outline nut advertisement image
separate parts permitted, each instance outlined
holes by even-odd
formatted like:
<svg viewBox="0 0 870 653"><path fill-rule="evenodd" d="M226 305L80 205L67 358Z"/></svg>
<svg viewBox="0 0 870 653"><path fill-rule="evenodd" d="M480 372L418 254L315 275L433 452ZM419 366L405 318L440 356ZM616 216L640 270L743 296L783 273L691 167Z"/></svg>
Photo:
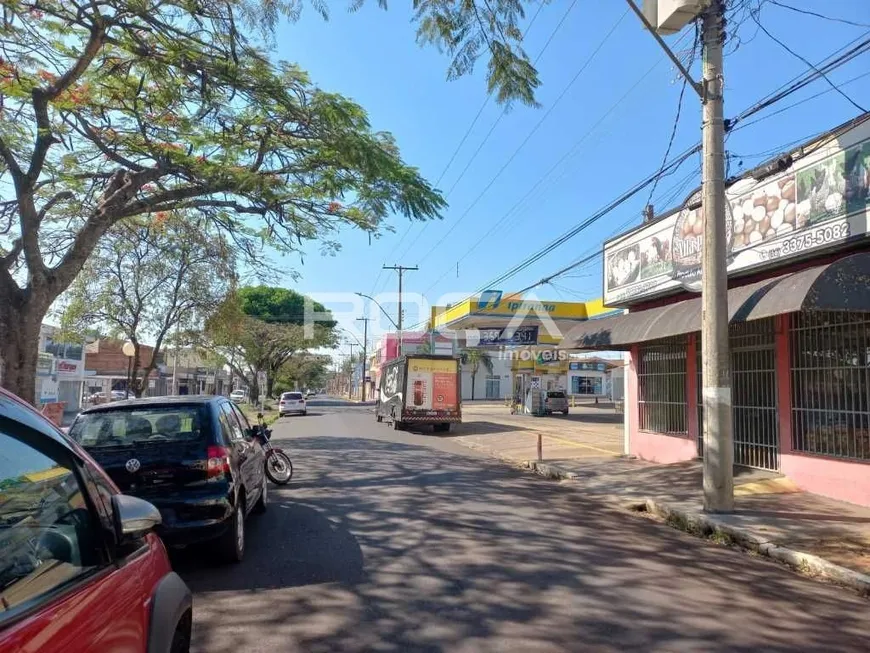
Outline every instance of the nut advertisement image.
<svg viewBox="0 0 870 653"><path fill-rule="evenodd" d="M789 167L778 171L776 166L753 170L730 183L726 191L726 247L728 274L780 265L786 259L808 256L815 252L839 247L858 238L870 236L870 118L792 152ZM614 306L680 289L698 292L703 244L704 210L700 202L700 190L686 200L683 207L605 243L604 299L606 304Z"/></svg>

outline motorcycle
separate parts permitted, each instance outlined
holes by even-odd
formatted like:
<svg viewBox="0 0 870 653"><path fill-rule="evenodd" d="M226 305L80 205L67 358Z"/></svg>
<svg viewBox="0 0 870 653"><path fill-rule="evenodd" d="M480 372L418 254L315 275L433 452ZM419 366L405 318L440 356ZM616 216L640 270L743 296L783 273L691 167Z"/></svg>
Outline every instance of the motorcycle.
<svg viewBox="0 0 870 653"><path fill-rule="evenodd" d="M273 447L270 441L272 430L267 428L263 419L263 414L258 412L258 427L256 437L260 442L266 457L265 468L265 472L270 481L279 485L286 485L291 480L293 473L293 467L290 458L284 453L282 449Z"/></svg>

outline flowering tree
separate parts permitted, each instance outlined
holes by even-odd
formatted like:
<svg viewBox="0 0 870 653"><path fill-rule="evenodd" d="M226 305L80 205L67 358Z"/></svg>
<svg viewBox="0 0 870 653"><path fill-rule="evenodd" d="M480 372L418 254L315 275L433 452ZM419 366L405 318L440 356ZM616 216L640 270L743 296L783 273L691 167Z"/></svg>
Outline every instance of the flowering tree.
<svg viewBox="0 0 870 653"><path fill-rule="evenodd" d="M248 36L245 21L260 17L272 24L279 10L293 10L292 3L266 0L3 0L0 18L0 358L4 362L3 386L33 401L40 324L55 299L69 287L107 231L124 219L190 210L220 230L237 253L255 258L264 244L290 251L315 238L331 243L338 228L346 224L375 232L391 211L419 220L436 216L445 203L439 193L402 160L392 136L371 130L364 110L346 98L318 89L298 67L285 63L273 64Z"/></svg>

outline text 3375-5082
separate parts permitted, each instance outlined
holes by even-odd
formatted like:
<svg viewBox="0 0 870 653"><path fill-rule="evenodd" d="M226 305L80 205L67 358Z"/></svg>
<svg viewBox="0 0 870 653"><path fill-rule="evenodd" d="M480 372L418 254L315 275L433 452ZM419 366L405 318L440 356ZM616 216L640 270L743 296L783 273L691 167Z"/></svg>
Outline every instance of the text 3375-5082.
<svg viewBox="0 0 870 653"><path fill-rule="evenodd" d="M790 255L808 249L819 247L831 243L844 240L850 236L850 228L848 223L844 222L839 224L820 227L786 240L782 243L781 255Z"/></svg>

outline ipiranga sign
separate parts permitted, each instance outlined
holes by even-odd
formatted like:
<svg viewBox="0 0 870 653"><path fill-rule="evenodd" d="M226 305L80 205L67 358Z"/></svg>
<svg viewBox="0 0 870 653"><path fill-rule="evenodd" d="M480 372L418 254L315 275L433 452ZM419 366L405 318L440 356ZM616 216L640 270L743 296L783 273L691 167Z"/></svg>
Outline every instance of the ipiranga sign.
<svg viewBox="0 0 870 653"><path fill-rule="evenodd" d="M729 275L772 267L842 247L869 234L870 194L870 123L869 119L836 136L823 138L792 153L795 162L782 171L758 181L752 177L740 179L729 187L726 221L728 269ZM699 194L695 194L681 210L606 243L604 247L604 304L617 306L660 295L681 288L699 290L703 235L703 212Z"/></svg>

